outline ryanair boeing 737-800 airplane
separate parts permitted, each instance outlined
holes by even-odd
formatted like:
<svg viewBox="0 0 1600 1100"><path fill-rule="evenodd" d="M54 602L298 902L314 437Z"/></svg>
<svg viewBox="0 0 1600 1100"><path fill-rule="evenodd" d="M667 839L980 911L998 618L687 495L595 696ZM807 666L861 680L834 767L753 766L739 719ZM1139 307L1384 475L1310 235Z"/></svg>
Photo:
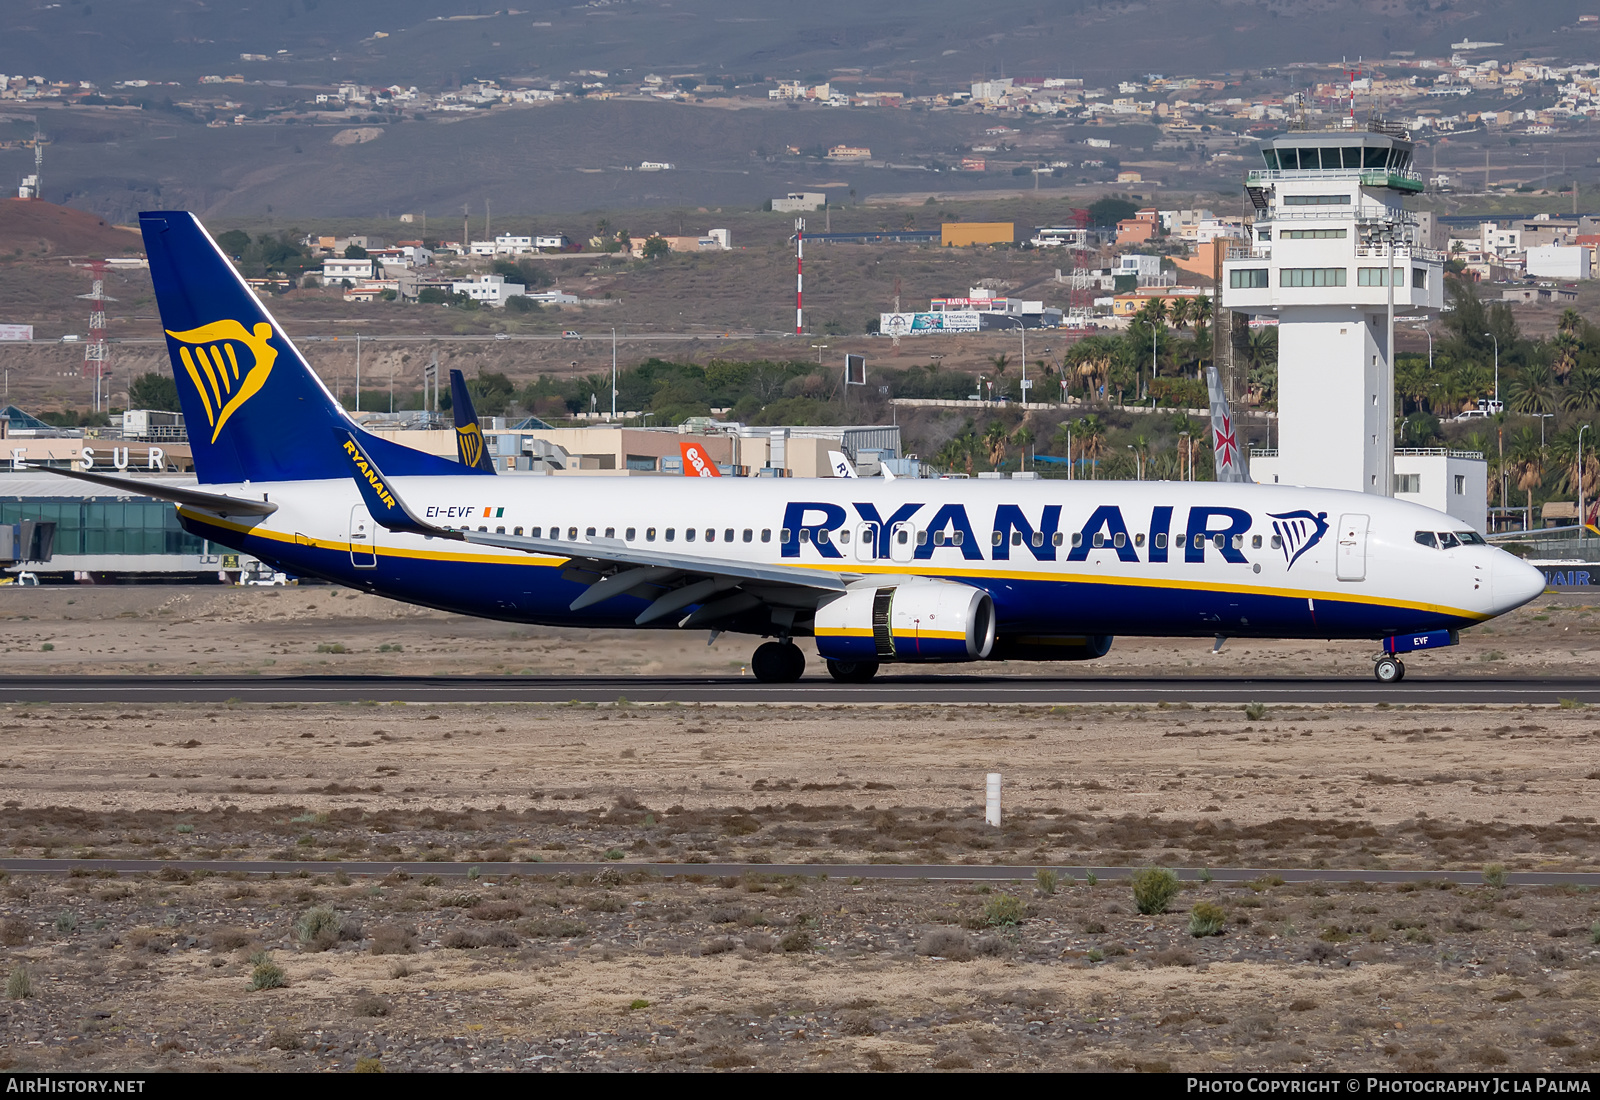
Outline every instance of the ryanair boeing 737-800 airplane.
<svg viewBox="0 0 1600 1100"><path fill-rule="evenodd" d="M1385 682L1404 676L1398 654L1454 643L1459 629L1514 609L1543 590L1544 576L1450 516L1394 499L1341 491L1255 484L1079 481L524 477L495 475L473 422L462 424L461 462L434 456L370 435L351 421L192 214L154 211L140 218L200 485L192 489L72 470L73 476L176 502L185 529L290 572L462 614L541 624L697 628L770 638L756 649L751 670L763 682L795 681L805 668L795 637L810 636L836 680L866 681L885 663L1092 659L1106 654L1115 635L1371 639L1382 643L1375 672Z"/></svg>

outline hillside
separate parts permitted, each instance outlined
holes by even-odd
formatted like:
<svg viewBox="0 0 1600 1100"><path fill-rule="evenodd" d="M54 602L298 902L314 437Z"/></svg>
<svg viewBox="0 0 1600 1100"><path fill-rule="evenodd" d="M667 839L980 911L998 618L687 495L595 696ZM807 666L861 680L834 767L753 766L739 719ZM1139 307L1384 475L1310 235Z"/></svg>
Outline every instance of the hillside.
<svg viewBox="0 0 1600 1100"><path fill-rule="evenodd" d="M0 201L0 256L57 259L68 257L106 257L143 254L142 242L137 232L117 227L91 213L42 201L31 201L12 198Z"/></svg>

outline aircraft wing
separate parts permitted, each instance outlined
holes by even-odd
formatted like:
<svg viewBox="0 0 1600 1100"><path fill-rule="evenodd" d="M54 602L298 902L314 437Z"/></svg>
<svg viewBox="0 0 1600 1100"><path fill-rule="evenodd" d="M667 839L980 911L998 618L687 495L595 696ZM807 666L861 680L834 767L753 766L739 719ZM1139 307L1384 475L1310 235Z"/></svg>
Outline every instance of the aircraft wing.
<svg viewBox="0 0 1600 1100"><path fill-rule="evenodd" d="M565 578L589 585L570 605L573 611L626 594L653 599L635 621L642 626L691 607L696 608L681 619L679 626L707 626L768 606L778 610L811 611L821 596L846 590L844 573L760 562L741 562L631 546L621 540L595 538L577 542L447 528L428 523L410 509L348 431L338 433L364 500L375 521L388 529L566 559L570 564Z"/></svg>

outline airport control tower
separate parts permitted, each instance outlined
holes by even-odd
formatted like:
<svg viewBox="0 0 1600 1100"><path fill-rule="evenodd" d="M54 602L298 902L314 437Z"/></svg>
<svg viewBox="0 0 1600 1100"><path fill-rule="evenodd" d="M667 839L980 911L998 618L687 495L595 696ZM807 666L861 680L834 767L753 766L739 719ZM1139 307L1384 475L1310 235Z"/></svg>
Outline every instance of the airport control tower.
<svg viewBox="0 0 1600 1100"><path fill-rule="evenodd" d="M1421 247L1415 217L1402 208L1403 198L1424 188L1412 165L1413 146L1402 129L1374 120L1361 127L1352 119L1346 128L1291 132L1262 143L1263 164L1249 171L1245 187L1256 209L1252 239L1231 249L1224 263L1223 308L1278 322L1279 449L1253 453L1249 469L1255 481L1338 488L1411 499L1457 515L1482 529L1485 499L1483 463L1468 471L1450 454L1394 453L1393 324L1437 313L1443 305L1443 254Z"/></svg>

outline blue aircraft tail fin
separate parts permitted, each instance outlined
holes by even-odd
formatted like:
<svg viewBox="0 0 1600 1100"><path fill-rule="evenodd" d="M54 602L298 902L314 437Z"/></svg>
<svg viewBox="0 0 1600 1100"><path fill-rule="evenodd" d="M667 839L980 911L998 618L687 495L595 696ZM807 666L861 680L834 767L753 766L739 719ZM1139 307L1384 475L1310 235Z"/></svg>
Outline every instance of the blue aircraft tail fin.
<svg viewBox="0 0 1600 1100"><path fill-rule="evenodd" d="M478 419L463 374L460 370L453 369L449 372L452 392L452 408L460 464L490 474L496 473L493 461L489 458Z"/></svg>
<svg viewBox="0 0 1600 1100"><path fill-rule="evenodd" d="M188 432L197 478L203 483L332 479L349 476L349 467L331 429L347 429L392 476L444 475L468 472L452 461L369 435L350 420L279 325L193 215L185 210L139 214L158 306Z"/></svg>

